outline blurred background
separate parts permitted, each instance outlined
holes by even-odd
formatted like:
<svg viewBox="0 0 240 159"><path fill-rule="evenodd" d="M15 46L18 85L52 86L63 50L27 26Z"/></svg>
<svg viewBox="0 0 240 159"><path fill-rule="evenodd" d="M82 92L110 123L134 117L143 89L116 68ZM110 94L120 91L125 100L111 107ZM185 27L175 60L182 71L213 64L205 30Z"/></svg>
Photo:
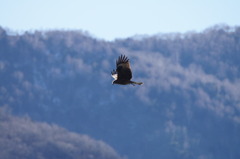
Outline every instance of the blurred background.
<svg viewBox="0 0 240 159"><path fill-rule="evenodd" d="M11 0L0 0L0 142L0 156L5 159L35 159L154 159L165 158L188 159L196 158L201 159L240 159L240 63L240 29L239 8L240 4L237 0L221 1L192 1L188 0L178 1L118 1L105 0L101 1L69 1L23 0L18 2ZM133 73L133 80L145 82L140 86L131 86L112 85L112 78L110 73L115 67L115 61L121 53L129 56Z"/></svg>

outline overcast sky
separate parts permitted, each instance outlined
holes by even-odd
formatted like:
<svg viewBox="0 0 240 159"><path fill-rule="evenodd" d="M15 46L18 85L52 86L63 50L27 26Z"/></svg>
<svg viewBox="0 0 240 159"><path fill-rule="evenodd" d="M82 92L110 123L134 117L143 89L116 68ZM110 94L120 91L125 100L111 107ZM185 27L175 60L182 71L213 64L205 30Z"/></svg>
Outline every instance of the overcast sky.
<svg viewBox="0 0 240 159"><path fill-rule="evenodd" d="M0 0L0 26L16 31L47 29L79 29L85 31L87 31L95 37L110 40L117 38L124 38L138 34L144 34L151 35L159 33L197 31L201 31L216 24L223 23L233 26L240 25L240 0Z"/></svg>

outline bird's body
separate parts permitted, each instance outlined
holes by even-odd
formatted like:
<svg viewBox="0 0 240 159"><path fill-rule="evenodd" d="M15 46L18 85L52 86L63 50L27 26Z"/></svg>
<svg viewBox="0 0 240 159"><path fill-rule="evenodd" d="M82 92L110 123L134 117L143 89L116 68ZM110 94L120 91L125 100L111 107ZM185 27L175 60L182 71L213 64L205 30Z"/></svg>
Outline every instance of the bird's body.
<svg viewBox="0 0 240 159"><path fill-rule="evenodd" d="M135 85L135 84L140 85L144 83L140 82L137 82L131 81L132 75L132 71L131 71L129 59L124 55L121 55L116 62L116 70L114 70L111 72L112 76L115 80L114 79L113 84L117 84L124 85L130 84Z"/></svg>

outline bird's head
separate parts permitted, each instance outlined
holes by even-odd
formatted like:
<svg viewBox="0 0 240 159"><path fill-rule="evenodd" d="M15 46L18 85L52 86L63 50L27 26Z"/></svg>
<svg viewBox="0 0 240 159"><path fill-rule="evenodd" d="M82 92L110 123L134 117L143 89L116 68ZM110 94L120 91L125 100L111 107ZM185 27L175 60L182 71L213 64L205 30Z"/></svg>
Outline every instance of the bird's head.
<svg viewBox="0 0 240 159"><path fill-rule="evenodd" d="M116 84L116 80L113 80L112 83L112 85Z"/></svg>

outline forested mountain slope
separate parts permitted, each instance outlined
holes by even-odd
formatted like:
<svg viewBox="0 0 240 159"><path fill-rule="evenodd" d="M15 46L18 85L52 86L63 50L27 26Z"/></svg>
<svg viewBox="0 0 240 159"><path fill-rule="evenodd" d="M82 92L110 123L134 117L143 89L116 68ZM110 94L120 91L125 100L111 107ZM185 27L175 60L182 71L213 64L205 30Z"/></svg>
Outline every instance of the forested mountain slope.
<svg viewBox="0 0 240 159"><path fill-rule="evenodd" d="M19 34L14 34L0 28L0 106L10 107L15 115L28 115L34 120L57 124L69 130L82 134L86 134L96 139L101 140L112 146L121 156L126 156L131 159L187 158L205 158L234 159L240 157L240 68L240 27L216 26L199 33L191 32L183 34L176 33L159 35L139 38L134 36L127 39L119 39L109 42L94 38L81 31L49 31ZM115 60L121 54L127 55L130 59L134 79L145 83L141 86L126 86L112 85L112 80L110 74L111 70L115 68Z"/></svg>

